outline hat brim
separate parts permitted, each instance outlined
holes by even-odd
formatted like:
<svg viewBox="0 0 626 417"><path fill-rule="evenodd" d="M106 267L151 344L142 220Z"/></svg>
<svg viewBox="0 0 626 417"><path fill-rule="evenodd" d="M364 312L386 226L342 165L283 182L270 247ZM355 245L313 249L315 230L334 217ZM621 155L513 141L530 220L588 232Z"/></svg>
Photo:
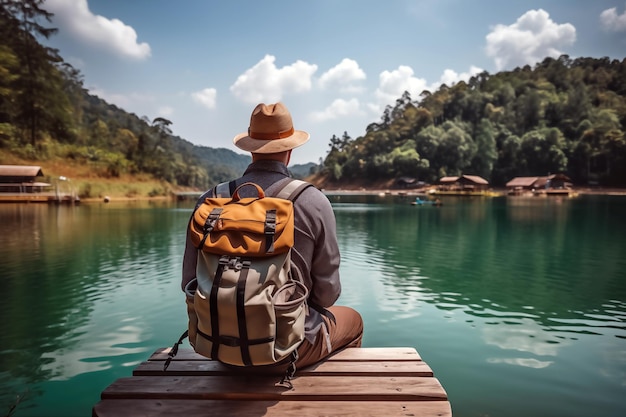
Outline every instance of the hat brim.
<svg viewBox="0 0 626 417"><path fill-rule="evenodd" d="M247 133L242 133L234 137L233 141L234 145L243 150L254 153L259 153L263 154L268 153L277 153L293 149L302 145L308 141L310 137L309 133L297 130L290 136L285 138L264 140L251 138Z"/></svg>

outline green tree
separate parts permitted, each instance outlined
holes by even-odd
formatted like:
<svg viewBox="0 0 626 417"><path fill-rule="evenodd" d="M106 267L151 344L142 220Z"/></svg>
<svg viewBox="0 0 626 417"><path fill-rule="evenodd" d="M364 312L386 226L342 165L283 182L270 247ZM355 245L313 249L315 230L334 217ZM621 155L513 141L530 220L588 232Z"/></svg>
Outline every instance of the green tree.
<svg viewBox="0 0 626 417"><path fill-rule="evenodd" d="M48 38L58 30L44 26L39 22L46 21L50 24L53 14L42 8L44 0L0 0L1 16L4 24L16 29L12 34L3 29L6 40L20 60L20 70L14 87L17 94L15 102L16 112L14 119L19 128L25 132L29 142L34 146L44 130L53 127L57 130L63 130L64 119L56 111L60 94L58 74L54 72L54 64L60 61L57 51L43 46L37 41L36 37Z"/></svg>
<svg viewBox="0 0 626 417"><path fill-rule="evenodd" d="M470 165L471 172L490 180L494 164L498 157L493 125L488 119L482 119L476 131L474 141L476 145L476 151Z"/></svg>
<svg viewBox="0 0 626 417"><path fill-rule="evenodd" d="M426 160L422 160L416 149L416 143L412 140L408 140L400 147L394 149L390 154L394 176L406 176L418 178L425 178L425 176L429 167L429 162Z"/></svg>
<svg viewBox="0 0 626 417"><path fill-rule="evenodd" d="M462 124L448 121L441 126L444 132L440 140L434 156L430 161L430 166L436 169L438 176L447 175L459 175L471 166L471 162L475 155L476 151L476 145L467 131Z"/></svg>
<svg viewBox="0 0 626 417"><path fill-rule="evenodd" d="M523 136L521 140L520 159L522 174L528 176L547 175L551 173L565 172L567 168L567 164L568 160L563 150L565 141L561 132L555 128L546 128L529 132Z"/></svg>
<svg viewBox="0 0 626 417"><path fill-rule="evenodd" d="M19 60L10 48L4 45L0 45L0 144L11 136L12 125L11 124L15 113L13 103L15 99L15 92L13 88L14 83L17 78L16 72L19 65Z"/></svg>
<svg viewBox="0 0 626 417"><path fill-rule="evenodd" d="M521 175L521 152L522 142L519 137L505 130L499 134L501 144L498 153L498 158L494 165L493 173L491 178L494 184L504 185L507 182L513 178Z"/></svg>
<svg viewBox="0 0 626 417"><path fill-rule="evenodd" d="M79 70L67 63L61 62L57 67L61 77L62 89L67 99L67 111L68 123L71 127L70 133L66 138L69 142L73 143L77 142L82 133L81 129L85 115L84 112L86 91L83 85L83 77Z"/></svg>
<svg viewBox="0 0 626 417"><path fill-rule="evenodd" d="M541 101L538 93L535 88L528 88L516 101L517 105L516 108L517 132L527 132L537 127L542 119L542 114Z"/></svg>

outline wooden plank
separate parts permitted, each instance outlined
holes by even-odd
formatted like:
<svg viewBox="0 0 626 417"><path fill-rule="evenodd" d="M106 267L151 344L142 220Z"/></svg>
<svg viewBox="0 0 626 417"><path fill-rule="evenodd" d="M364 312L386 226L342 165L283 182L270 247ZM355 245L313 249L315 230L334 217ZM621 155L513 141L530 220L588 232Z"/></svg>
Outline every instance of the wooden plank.
<svg viewBox="0 0 626 417"><path fill-rule="evenodd" d="M297 370L296 376L344 376L348 375L361 376L408 376L433 377L433 370L424 361L400 361L378 360L369 362L363 361L356 362L344 361L326 361L313 366ZM255 372L255 369L249 369L238 370L227 367L215 361L172 361L167 370L163 372L163 361L150 361L144 362L137 366L133 372L135 376L146 376L185 375L189 376L210 375L247 375ZM283 372L278 370L273 374L280 374Z"/></svg>
<svg viewBox="0 0 626 417"><path fill-rule="evenodd" d="M416 349L408 347L387 347L385 348L348 348L333 355L326 359L326 361L334 361L341 360L358 361L363 360L367 361L378 360L407 360L411 361L416 360L422 360ZM187 361L193 360L198 361L203 361L210 360L205 357L196 353L191 349L185 348L181 348L172 361L180 360ZM149 357L149 361L162 361L167 359L171 348L159 348Z"/></svg>
<svg viewBox="0 0 626 417"><path fill-rule="evenodd" d="M388 347L384 348L353 348L345 349L335 354L328 358L328 361L364 361L387 360L410 361L421 360L421 358L416 350L417 349L406 347Z"/></svg>
<svg viewBox="0 0 626 417"><path fill-rule="evenodd" d="M103 391L101 401L93 407L93 417L135 417L183 415L192 416L206 415L210 416L233 415L246 417L259 416L334 416L347 417L390 416L452 417L451 407L444 389L414 348L348 348L313 366L298 370L291 390L275 386L281 375L255 375L256 369L242 369L228 367L197 354L190 349L180 349L167 371L163 372L163 363L168 357L169 347L156 351L149 359L134 370L132 378L120 378Z"/></svg>
<svg viewBox="0 0 626 417"><path fill-rule="evenodd" d="M97 403L93 409L92 417L149 417L196 416L279 417L298 417L321 416L352 417L404 417L409 416L432 417L452 417L450 403L442 401L394 401L384 402L372 401L366 402L332 401L315 401L311 402L283 401L279 402L269 401L162 400L158 399L148 400L107 400Z"/></svg>
<svg viewBox="0 0 626 417"><path fill-rule="evenodd" d="M179 360L183 360L187 361L192 360L204 361L208 360L207 358L194 352L192 349L184 348L180 348L176 356L171 361ZM163 361L167 359L168 355L171 350L171 346L167 348L160 348L155 351L148 360L151 361Z"/></svg>
<svg viewBox="0 0 626 417"><path fill-rule="evenodd" d="M330 376L298 377L292 380L293 386L292 390L274 386L277 377L250 376L245 378L228 376L161 376L157 377L143 376L118 379L103 391L102 399L124 398L197 399L260 400L269 401L279 401L283 400L300 401L325 400L342 401L446 401L447 394L437 379L432 377L406 377Z"/></svg>
<svg viewBox="0 0 626 417"><path fill-rule="evenodd" d="M133 371L133 375L139 376L140 375L202 375L232 375L237 371L218 362L205 359L204 361L192 360L172 360L166 371L163 371L164 361L158 360L149 360L138 365Z"/></svg>
<svg viewBox="0 0 626 417"><path fill-rule="evenodd" d="M297 376L312 375L329 376L333 375L340 376L348 375L361 376L405 376L428 377L433 377L433 372L429 365L422 361L406 361L380 360L352 362L352 361L329 360L301 370L297 372Z"/></svg>
<svg viewBox="0 0 626 417"><path fill-rule="evenodd" d="M191 401L171 400L106 400L95 405L93 412L93 417L122 417L126 416L141 417L151 416L155 417L179 415L218 416L231 415L241 417L265 416L270 417L282 416L291 417L325 416L350 417L409 416L432 417L451 417L450 404L445 402L371 402L367 403L349 402L314 402L300 403L292 401L274 402L248 401L227 401L195 400Z"/></svg>

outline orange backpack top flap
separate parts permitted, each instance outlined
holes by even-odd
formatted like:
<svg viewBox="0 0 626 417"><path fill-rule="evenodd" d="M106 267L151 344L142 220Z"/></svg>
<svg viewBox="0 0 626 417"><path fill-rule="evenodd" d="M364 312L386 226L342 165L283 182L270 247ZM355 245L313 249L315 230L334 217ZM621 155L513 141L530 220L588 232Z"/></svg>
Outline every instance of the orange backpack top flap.
<svg viewBox="0 0 626 417"><path fill-rule="evenodd" d="M233 194L232 198L206 198L193 215L190 224L191 239L195 247L209 253L220 254L254 256L270 256L288 251L294 245L294 217L293 204L290 200L274 197L266 197L261 187L253 183L244 183L237 188ZM247 186L256 188L258 196L241 198L238 191Z"/></svg>

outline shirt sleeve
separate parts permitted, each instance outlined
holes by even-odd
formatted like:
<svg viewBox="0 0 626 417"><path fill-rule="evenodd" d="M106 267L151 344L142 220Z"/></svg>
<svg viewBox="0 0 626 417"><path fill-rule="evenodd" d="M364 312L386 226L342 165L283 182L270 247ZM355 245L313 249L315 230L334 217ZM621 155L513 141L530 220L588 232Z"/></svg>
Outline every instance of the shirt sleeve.
<svg viewBox="0 0 626 417"><path fill-rule="evenodd" d="M333 305L341 294L341 288L339 268L340 266L340 253L337 240L336 227L336 221L332 207L326 196L322 194L318 189L314 191L319 195L315 200L315 204L309 207L315 209L315 212L309 214L314 215L315 233L314 250L312 258L310 275L312 283L312 293L310 298L312 302L322 307L329 307Z"/></svg>
<svg viewBox="0 0 626 417"><path fill-rule="evenodd" d="M182 271L182 276L181 289L184 291L187 284L196 277L197 250L191 241L189 229L187 229L184 254L183 256Z"/></svg>

